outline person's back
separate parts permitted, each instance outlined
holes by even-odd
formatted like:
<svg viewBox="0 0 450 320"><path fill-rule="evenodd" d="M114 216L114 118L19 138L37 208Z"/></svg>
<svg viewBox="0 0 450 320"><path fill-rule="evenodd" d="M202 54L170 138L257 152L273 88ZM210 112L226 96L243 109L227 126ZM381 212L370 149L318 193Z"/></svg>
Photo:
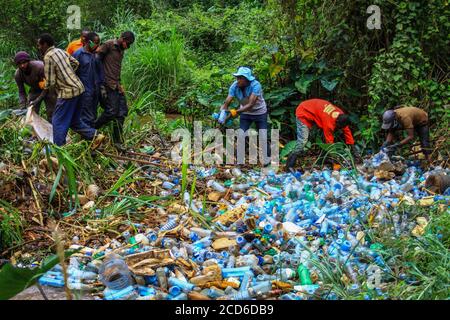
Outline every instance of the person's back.
<svg viewBox="0 0 450 320"><path fill-rule="evenodd" d="M114 38L113 40L109 40L99 47L98 51L97 51L101 58L104 70L105 84L110 88L114 90L118 88L121 78L121 74L122 62L124 55L124 51L117 42Z"/></svg>
<svg viewBox="0 0 450 320"><path fill-rule="evenodd" d="M341 109L330 102L322 99L311 99L300 103L296 111L296 117L310 129L311 129L315 123L316 125L323 130L326 142L327 143L334 143L334 132L337 128L337 120L340 116L345 114ZM348 126L342 127L344 134L345 142L350 145L354 145L354 139Z"/></svg>
<svg viewBox="0 0 450 320"><path fill-rule="evenodd" d="M428 114L423 110L419 108L415 107L401 107L394 110L398 120L402 127L402 129L411 129L422 126L427 125L428 121Z"/></svg>
<svg viewBox="0 0 450 320"><path fill-rule="evenodd" d="M84 92L84 87L81 81L75 73L75 71L78 67L78 61L59 48L52 47L45 53L44 60L45 70L48 70L44 73L49 75L47 80L50 85L54 84L58 94L58 98L72 98L79 95Z"/></svg>
<svg viewBox="0 0 450 320"><path fill-rule="evenodd" d="M329 127L334 130L337 117L341 114L343 114L342 110L328 101L320 99L311 99L305 101L300 104L296 111L296 116L300 119L310 128L315 124L319 127L323 129Z"/></svg>
<svg viewBox="0 0 450 320"><path fill-rule="evenodd" d="M326 100L320 99L311 99L300 103L296 110L297 143L287 159L286 166L286 171L292 171L299 155L304 149L309 138L310 131L314 124L323 130L326 143L330 144L334 143L334 132L337 130L342 130L344 135L345 143L350 146L351 149L354 156L359 157L354 145L354 140L349 125L351 122L349 116L345 114L341 109Z"/></svg>
<svg viewBox="0 0 450 320"><path fill-rule="evenodd" d="M81 48L83 47L82 39L77 39L69 43L68 48L67 46L66 52L71 55L72 55Z"/></svg>
<svg viewBox="0 0 450 320"><path fill-rule="evenodd" d="M19 67L16 71L15 76L16 81L18 80L28 85L32 90L40 91L41 89L39 85L39 81L40 83L44 77L44 63L41 61L35 60L29 62L29 72L22 71Z"/></svg>
<svg viewBox="0 0 450 320"><path fill-rule="evenodd" d="M83 47L74 53L73 56L80 64L76 72L77 75L80 79L84 86L86 91L93 91L100 82L101 72L99 63L96 58L94 54L87 52Z"/></svg>

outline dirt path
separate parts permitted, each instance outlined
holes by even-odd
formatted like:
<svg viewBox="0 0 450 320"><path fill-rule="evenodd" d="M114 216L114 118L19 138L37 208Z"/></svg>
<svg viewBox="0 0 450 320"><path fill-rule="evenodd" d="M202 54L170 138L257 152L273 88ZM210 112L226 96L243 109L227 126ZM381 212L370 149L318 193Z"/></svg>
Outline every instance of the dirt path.
<svg viewBox="0 0 450 320"><path fill-rule="evenodd" d="M38 290L37 286L32 286L9 300L45 300L41 293ZM48 300L66 300L66 296L64 288L41 287L47 296ZM88 294L83 294L81 298L74 295L74 300L96 300Z"/></svg>

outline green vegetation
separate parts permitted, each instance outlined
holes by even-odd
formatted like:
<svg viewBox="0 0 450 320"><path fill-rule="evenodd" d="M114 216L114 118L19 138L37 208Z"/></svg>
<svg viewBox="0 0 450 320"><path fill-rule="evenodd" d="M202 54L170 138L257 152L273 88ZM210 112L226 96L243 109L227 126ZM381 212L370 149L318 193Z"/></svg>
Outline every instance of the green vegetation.
<svg viewBox="0 0 450 320"><path fill-rule="evenodd" d="M269 105L271 127L280 129L282 144L281 157L285 158L295 143L295 109L300 101L315 97L329 99L349 113L354 121L353 129L358 148L363 154L377 152L383 137L380 128L380 118L385 108L400 105L412 105L423 108L430 114L432 139L443 138L445 143L432 155L435 159L448 157L450 109L448 103L450 96L449 60L450 6L447 0L409 1L370 1L381 8L382 30L371 30L366 27L368 1L356 0L249 0L241 1L203 0L171 1L143 0L78 0L82 15L82 26L97 30L103 41L119 36L122 31L131 30L137 34L137 42L126 52L122 77L130 108L124 130L126 146L151 145L150 136L157 131L161 140L180 127L192 128L194 120L210 120L210 115L218 109L225 99L236 68L243 65L251 67L264 88L264 95ZM79 34L79 30L67 30L65 11L75 1L25 0L9 0L10 4L2 8L0 23L0 161L11 166L8 175L0 175L0 187L27 191L27 201L36 203L37 208L29 207L23 199L0 199L0 253L24 242L23 231L29 221L22 221L20 213L41 211L46 219L80 213L85 221L93 218L95 208L101 209L102 228L111 230L109 218L134 213L141 219L138 208L151 206L161 198L146 194L142 168L127 164L122 168L116 160L100 153L91 153L88 144L73 136L75 142L60 149L45 143L28 144L29 130L23 129L17 117L11 116L9 110L17 108L18 98L14 77L15 67L12 62L15 52L25 49L38 58L35 42L40 33L51 32L62 49ZM385 248L382 254L394 273L383 276L389 295L403 299L445 299L449 297L449 238L450 222L448 212L441 213L436 206L428 210L414 207L406 208L410 221L417 216L426 216L429 222L424 236L393 238L380 230L366 234ZM321 164L328 158L348 168L354 168L355 164L347 148L340 144L324 146L321 134L314 131L306 150L322 155L309 164ZM331 262L316 264L321 271L324 283L340 298L364 299L346 291L342 276L345 272ZM79 198L93 182L106 191L93 208L82 212ZM182 173L182 192L196 193L197 182L184 164L180 169ZM192 216L203 225L210 224L201 215L191 212ZM182 115L175 120L167 119L166 114ZM33 185L29 180L32 175L41 182ZM0 282L5 278L0 272Z"/></svg>

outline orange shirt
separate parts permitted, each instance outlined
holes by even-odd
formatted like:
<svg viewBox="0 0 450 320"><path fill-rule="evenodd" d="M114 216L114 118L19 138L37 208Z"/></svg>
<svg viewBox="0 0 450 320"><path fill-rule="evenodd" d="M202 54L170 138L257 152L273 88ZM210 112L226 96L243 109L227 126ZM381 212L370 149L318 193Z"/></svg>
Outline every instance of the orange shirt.
<svg viewBox="0 0 450 320"><path fill-rule="evenodd" d="M312 99L300 103L296 110L296 117L310 129L315 124L323 130L326 142L327 144L334 143L334 132L336 128L336 120L340 114L345 114L342 110L336 106L325 100L317 99ZM350 145L354 145L354 140L350 128L348 127L343 128L344 136L346 144Z"/></svg>
<svg viewBox="0 0 450 320"><path fill-rule="evenodd" d="M71 42L68 46L66 50L70 55L72 55L83 46L81 39L82 38L75 40Z"/></svg>

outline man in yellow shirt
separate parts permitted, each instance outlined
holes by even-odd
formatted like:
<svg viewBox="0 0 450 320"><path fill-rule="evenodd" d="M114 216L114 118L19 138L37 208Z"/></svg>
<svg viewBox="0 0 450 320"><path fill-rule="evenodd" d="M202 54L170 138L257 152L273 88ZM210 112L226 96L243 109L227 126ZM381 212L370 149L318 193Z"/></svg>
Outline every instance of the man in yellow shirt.
<svg viewBox="0 0 450 320"><path fill-rule="evenodd" d="M81 32L80 38L71 42L68 46L66 50L70 55L72 55L78 50L84 46L85 40L90 31L88 29L84 28Z"/></svg>

